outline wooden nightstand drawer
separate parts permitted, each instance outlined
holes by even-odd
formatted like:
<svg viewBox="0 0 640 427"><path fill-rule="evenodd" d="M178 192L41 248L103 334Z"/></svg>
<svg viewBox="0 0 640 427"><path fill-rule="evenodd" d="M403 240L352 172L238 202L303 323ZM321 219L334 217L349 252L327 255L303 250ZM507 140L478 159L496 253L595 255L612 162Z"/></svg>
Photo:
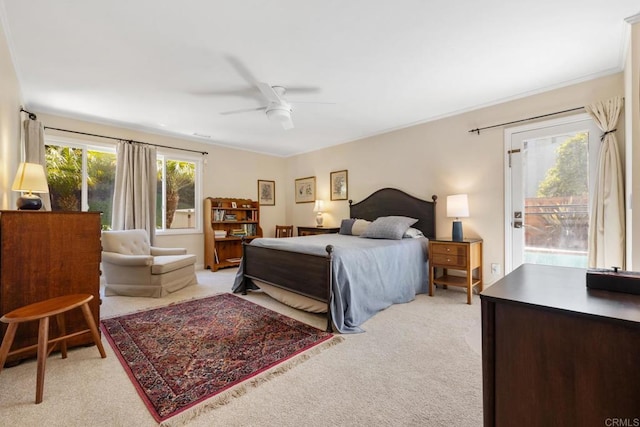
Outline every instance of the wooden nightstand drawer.
<svg viewBox="0 0 640 427"><path fill-rule="evenodd" d="M448 254L435 253L431 257L433 265L444 266L457 267L465 269L467 264L466 261L466 256L457 256Z"/></svg>
<svg viewBox="0 0 640 427"><path fill-rule="evenodd" d="M431 248L433 255L437 254L441 254L455 256L466 256L466 249L467 249L466 245L452 244L432 243Z"/></svg>

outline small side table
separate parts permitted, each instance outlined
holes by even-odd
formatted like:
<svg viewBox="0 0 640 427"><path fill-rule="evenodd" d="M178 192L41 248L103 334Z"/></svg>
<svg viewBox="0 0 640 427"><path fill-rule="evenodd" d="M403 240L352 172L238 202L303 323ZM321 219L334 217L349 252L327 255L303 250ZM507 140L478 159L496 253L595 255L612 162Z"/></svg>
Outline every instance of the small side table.
<svg viewBox="0 0 640 427"><path fill-rule="evenodd" d="M474 286L478 286L479 291L483 291L482 270L482 239L466 239L462 241L454 241L450 238L436 238L429 240L429 295L434 296L434 288L436 284L447 286L465 287L467 291L467 304L472 304L472 291ZM466 276L457 276L448 274L448 269L464 271ZM437 271L438 268L442 269L442 274L438 276Z"/></svg>
<svg viewBox="0 0 640 427"><path fill-rule="evenodd" d="M340 229L339 227L312 227L298 226L298 236L302 236L322 234L327 234L338 233Z"/></svg>

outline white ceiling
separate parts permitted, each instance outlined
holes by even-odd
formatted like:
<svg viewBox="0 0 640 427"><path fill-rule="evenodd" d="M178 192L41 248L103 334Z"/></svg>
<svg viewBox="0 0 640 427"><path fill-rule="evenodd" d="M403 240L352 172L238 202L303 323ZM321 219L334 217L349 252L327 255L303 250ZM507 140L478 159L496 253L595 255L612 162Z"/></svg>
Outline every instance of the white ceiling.
<svg viewBox="0 0 640 427"><path fill-rule="evenodd" d="M287 156L373 135L622 70L628 29L624 19L640 12L639 0L509 0L215 0L0 0L0 11L27 109L273 154ZM288 93L288 101L315 101L327 104L294 103L292 116L295 128L288 131L267 119L263 110L223 116L221 112L266 106L258 90L247 82L249 78L276 86L313 88L312 93ZM206 139L192 134L209 135Z"/></svg>

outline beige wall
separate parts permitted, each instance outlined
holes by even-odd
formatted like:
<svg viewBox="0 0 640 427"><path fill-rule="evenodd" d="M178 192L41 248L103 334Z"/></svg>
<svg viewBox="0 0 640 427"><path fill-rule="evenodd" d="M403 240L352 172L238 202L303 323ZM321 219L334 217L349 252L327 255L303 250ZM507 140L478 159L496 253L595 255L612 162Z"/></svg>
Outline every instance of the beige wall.
<svg viewBox="0 0 640 427"><path fill-rule="evenodd" d="M626 185L627 217L627 263L626 268L632 270L640 270L640 172L637 167L640 163L640 27L640 14L631 21L637 22L630 27L630 41L624 73L625 85L625 98L626 148Z"/></svg>
<svg viewBox="0 0 640 427"><path fill-rule="evenodd" d="M492 283L502 275L491 276L490 263L504 264L504 127L483 131L480 135L468 133L470 129L521 119L582 106L588 103L624 94L624 81L622 72L610 76L423 124L381 135L289 158L289 175L288 200L293 200L293 179L316 175L318 197L329 200L329 173L334 170L348 169L349 181L349 198L357 202L381 187L396 187L420 198L429 199L432 194L438 195L437 216L437 235L451 236L451 219L446 217L446 196L458 193L469 193L470 217L463 220L465 235L484 238L484 270L487 283ZM289 222L298 225L312 225L314 220L311 204L291 204L287 211ZM341 219L349 217L348 202L328 202L328 212L325 216L326 226L339 225Z"/></svg>
<svg viewBox="0 0 640 427"><path fill-rule="evenodd" d="M15 204L16 197L10 190L17 167L20 160L20 114L21 94L19 84L12 61L2 26L2 22L0 19L0 209L8 209Z"/></svg>

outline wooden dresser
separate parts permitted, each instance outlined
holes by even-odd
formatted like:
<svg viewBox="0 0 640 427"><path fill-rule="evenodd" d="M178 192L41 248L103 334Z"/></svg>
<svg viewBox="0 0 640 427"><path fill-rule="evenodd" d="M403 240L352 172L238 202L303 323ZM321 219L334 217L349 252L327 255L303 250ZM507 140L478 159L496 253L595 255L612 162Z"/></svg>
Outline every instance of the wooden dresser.
<svg viewBox="0 0 640 427"><path fill-rule="evenodd" d="M0 315L20 307L35 302L58 296L77 293L87 293L95 296L90 305L96 324L99 324L100 293L99 295L101 247L100 238L101 229L99 212L0 211ZM12 349L37 344L38 322L19 325ZM71 332L86 329L86 325L80 309L67 314L66 321L67 332ZM91 334L71 338L68 343L70 347L94 343ZM35 348L33 352L15 356L8 361L36 356ZM50 336L58 336L56 322L52 322ZM7 325L0 322L0 338L4 337Z"/></svg>
<svg viewBox="0 0 640 427"><path fill-rule="evenodd" d="M631 426L640 421L640 296L596 290L586 289L586 269L524 264L481 293L482 315L482 337L484 426Z"/></svg>
<svg viewBox="0 0 640 427"><path fill-rule="evenodd" d="M339 232L340 228L338 227L316 227L298 226L297 228L298 232L298 236L303 236L323 234L334 234Z"/></svg>

